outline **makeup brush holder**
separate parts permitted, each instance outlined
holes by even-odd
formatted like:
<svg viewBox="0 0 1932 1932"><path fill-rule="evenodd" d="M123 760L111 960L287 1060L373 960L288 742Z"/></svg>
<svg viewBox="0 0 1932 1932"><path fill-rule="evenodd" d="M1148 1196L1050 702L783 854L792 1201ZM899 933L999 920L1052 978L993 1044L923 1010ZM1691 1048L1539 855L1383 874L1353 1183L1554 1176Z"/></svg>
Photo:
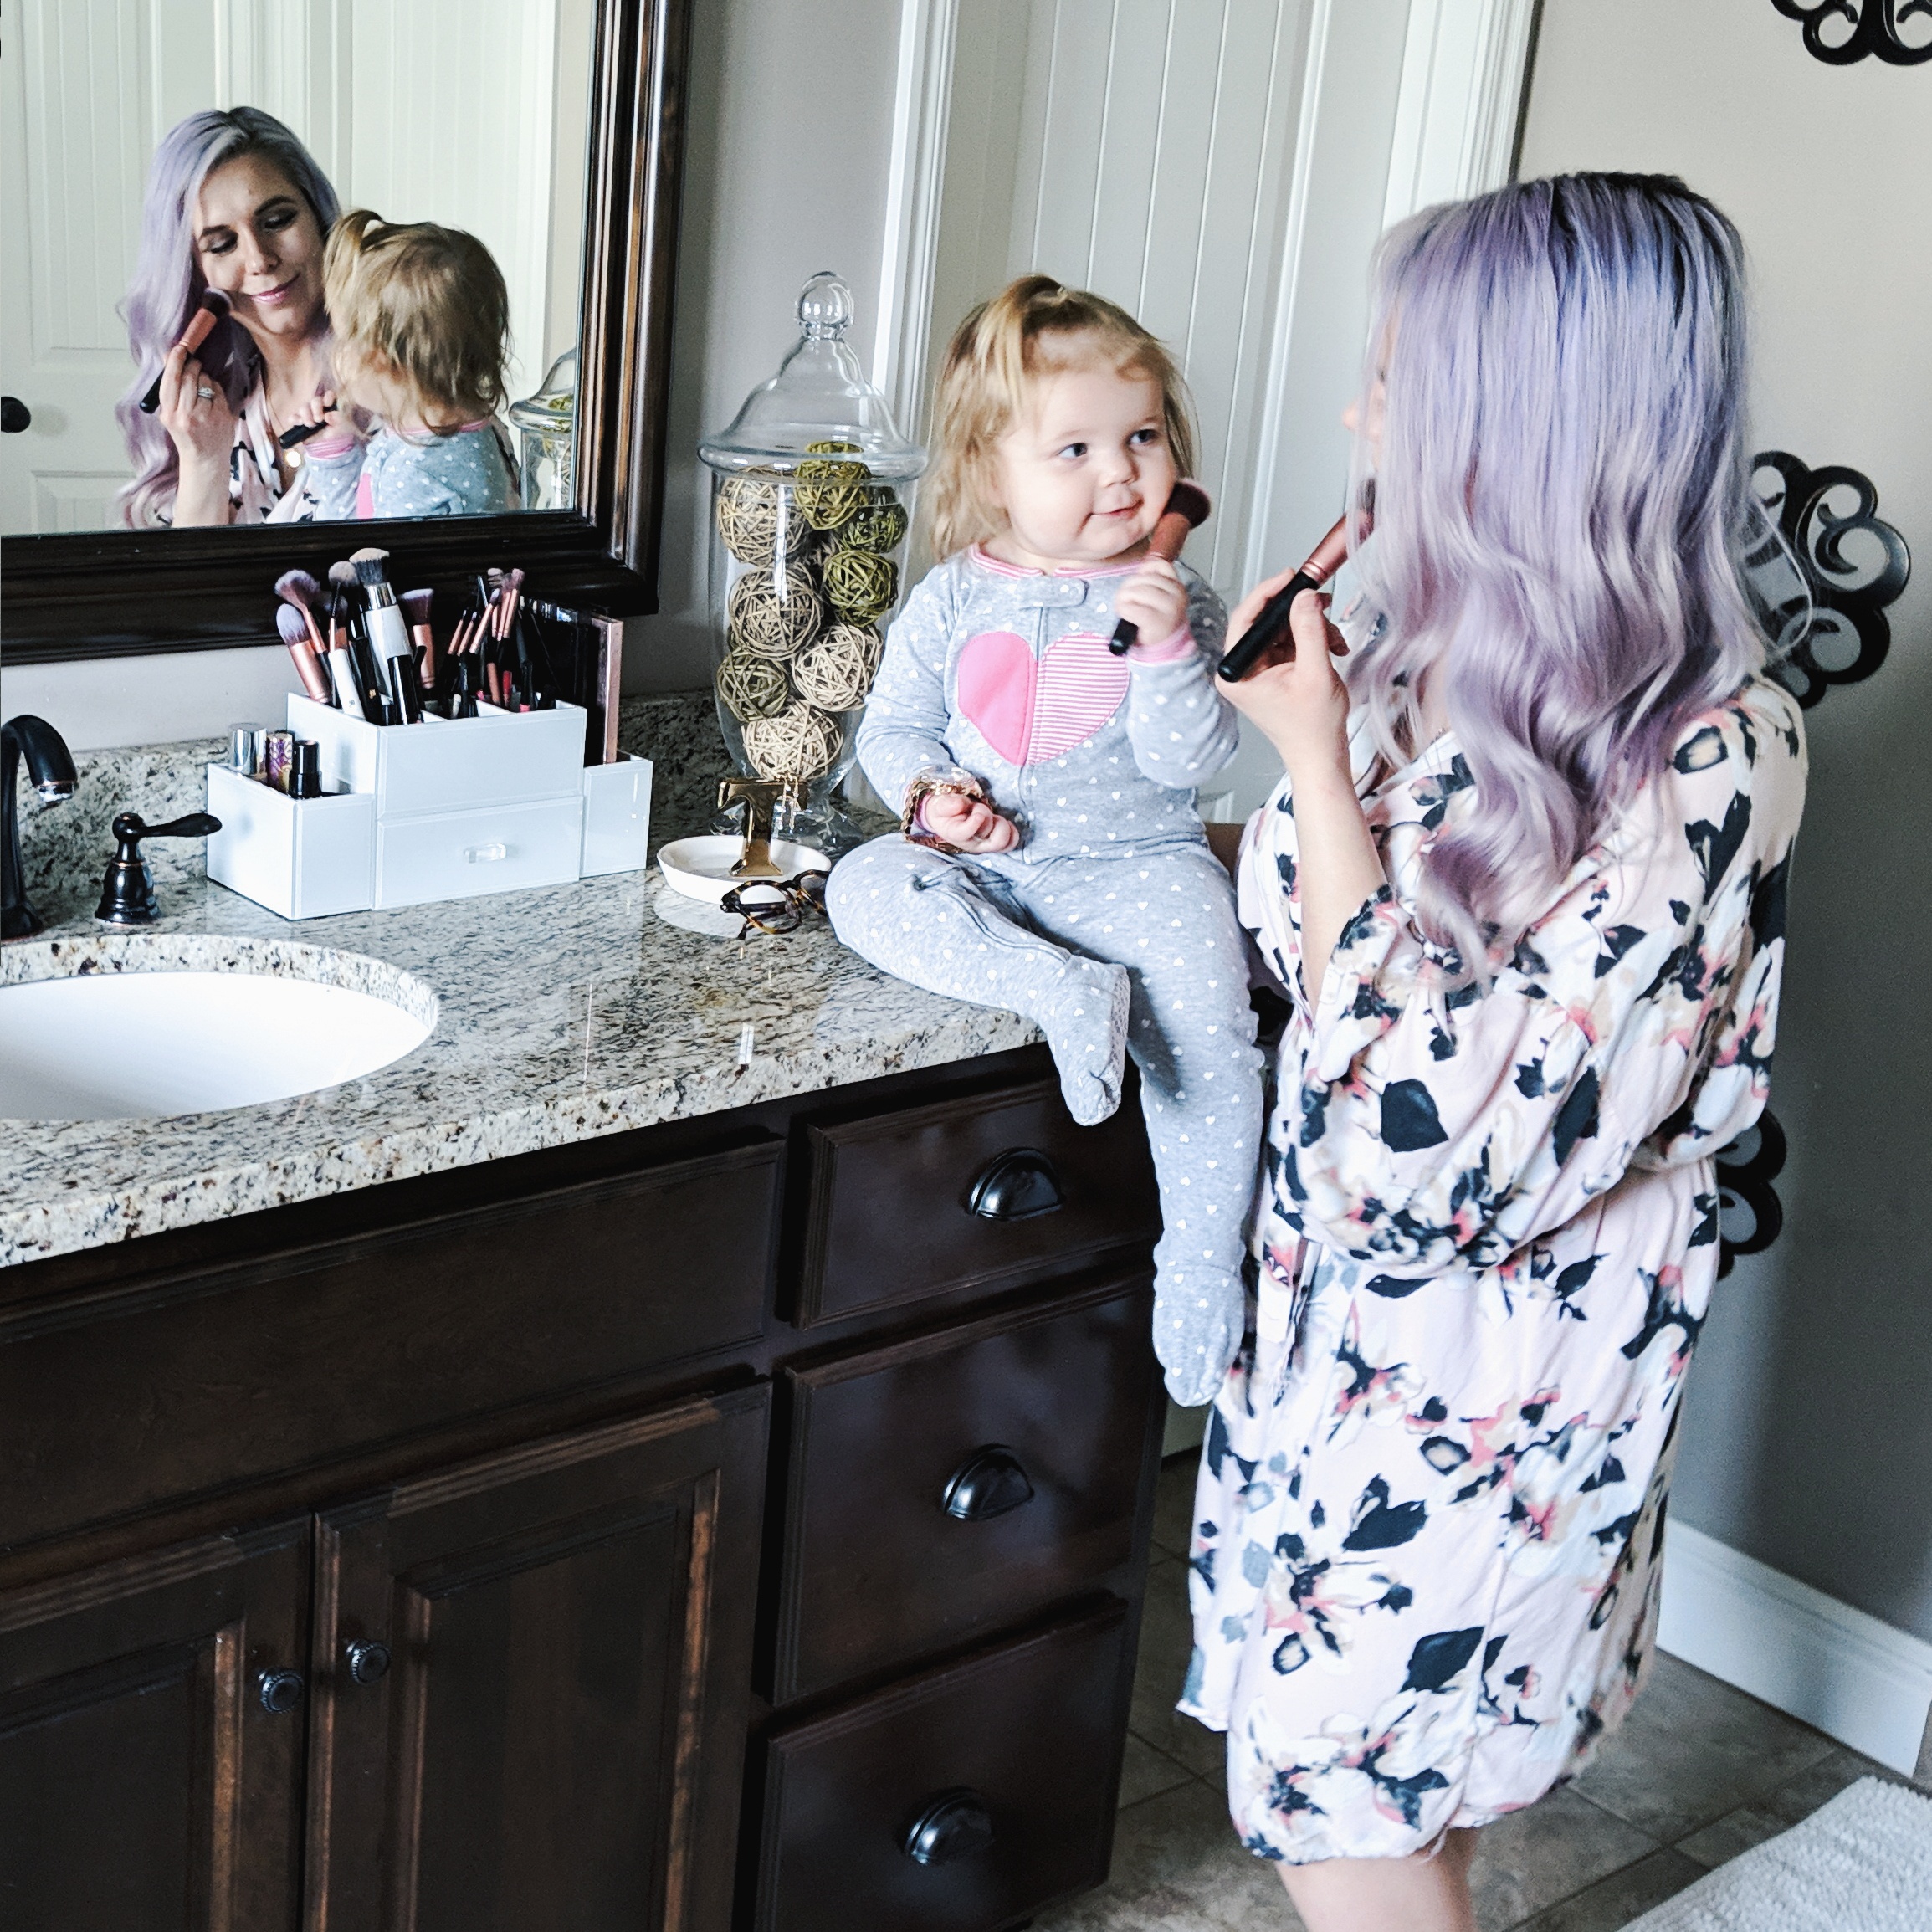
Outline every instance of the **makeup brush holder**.
<svg viewBox="0 0 1932 1932"><path fill-rule="evenodd" d="M475 718L382 728L294 694L287 700L290 730L318 743L322 797L292 799L223 765L208 766L209 800L221 797L228 810L210 809L237 828L209 841L208 875L290 919L426 903L557 884L610 872L643 869L648 861L651 763L634 758L584 766L586 713L565 703L549 711L510 713L480 703Z"/></svg>

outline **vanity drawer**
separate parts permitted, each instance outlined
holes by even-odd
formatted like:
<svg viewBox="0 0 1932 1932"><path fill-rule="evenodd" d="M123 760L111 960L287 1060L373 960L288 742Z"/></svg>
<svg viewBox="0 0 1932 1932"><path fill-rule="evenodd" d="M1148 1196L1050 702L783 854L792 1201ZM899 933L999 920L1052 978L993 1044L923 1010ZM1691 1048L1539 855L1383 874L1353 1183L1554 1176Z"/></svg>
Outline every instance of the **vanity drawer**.
<svg viewBox="0 0 1932 1932"><path fill-rule="evenodd" d="M756 1926L767 1932L987 1932L1104 1878L1123 1745L1127 1659L1125 1606L1113 1601L1092 1613L893 1688L775 1738L769 1745ZM927 1863L907 1848L922 1824L928 1827Z"/></svg>
<svg viewBox="0 0 1932 1932"><path fill-rule="evenodd" d="M139 1278L86 1299L10 1311L0 1325L0 1541L24 1544L161 1505L345 1460L510 1410L619 1381L752 1342L763 1332L769 1302L782 1167L782 1142L762 1138L678 1162L545 1191L466 1212L208 1269Z"/></svg>
<svg viewBox="0 0 1932 1932"><path fill-rule="evenodd" d="M1022 1280L1028 1271L1159 1234L1158 1194L1139 1109L1133 1097L1105 1124L1083 1129L1067 1115L1055 1081L1050 1079L860 1120L810 1125L811 1217L796 1320L803 1327L968 1286Z"/></svg>
<svg viewBox="0 0 1932 1932"><path fill-rule="evenodd" d="M1016 1309L787 1376L792 1398L788 1514L774 1673L774 1701L783 1703L1031 1615L1091 1586L1131 1557L1137 1504L1156 1417L1156 1367L1148 1335L1152 1295L1144 1276L1112 1280L1048 1306Z"/></svg>
<svg viewBox="0 0 1932 1932"><path fill-rule="evenodd" d="M556 884L577 878L582 843L582 804L581 795L565 799L499 806L480 810L377 822L375 905L384 908Z"/></svg>

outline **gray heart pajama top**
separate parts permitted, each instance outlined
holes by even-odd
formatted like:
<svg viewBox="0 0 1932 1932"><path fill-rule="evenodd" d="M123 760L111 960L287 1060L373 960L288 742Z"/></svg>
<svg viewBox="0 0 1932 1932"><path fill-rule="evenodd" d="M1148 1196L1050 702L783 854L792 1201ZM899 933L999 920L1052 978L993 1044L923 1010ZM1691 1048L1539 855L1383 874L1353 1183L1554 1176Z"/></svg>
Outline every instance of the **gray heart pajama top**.
<svg viewBox="0 0 1932 1932"><path fill-rule="evenodd" d="M1218 597L1185 566L1189 623L1176 637L1115 658L1109 651L1116 587L1138 565L1051 574L1021 570L975 549L940 563L914 590L891 630L857 741L867 777L895 812L923 769L953 764L976 776L1022 833L1012 851L963 858L920 848L894 833L841 859L828 884L828 908L840 940L883 969L937 993L1022 1012L1046 1033L1074 1117L1090 1124L1118 1104L1123 1042L1135 1059L1161 1197L1154 1340L1176 1400L1202 1404L1217 1389L1243 1335L1247 1222L1253 1206L1262 1125L1261 1079L1246 954L1227 873L1209 851L1194 805L1194 789L1223 767L1238 746L1238 721L1213 677L1227 620Z"/></svg>
<svg viewBox="0 0 1932 1932"><path fill-rule="evenodd" d="M1796 701L1762 677L1683 733L1670 760L1577 864L1491 986L1448 994L1431 981L1413 909L1421 858L1473 799L1471 776L1452 735L1393 772L1358 758L1359 786L1389 880L1345 928L1312 1005L1302 979L1293 802L1286 782L1248 828L1239 875L1241 917L1293 1003L1279 1059L1256 1247L1261 1265L1255 1334L1217 1400L1197 1491L1190 1580L1197 1642L1181 1708L1227 1733L1230 1810L1246 1846L1271 1861L1401 1856L1525 1806L1581 1769L1632 1701L1654 1637L1664 1515L1681 1386L1717 1273L1719 1198L1711 1156L1757 1120L1765 1103L1782 962L1786 875L1805 792L1805 749Z"/></svg>

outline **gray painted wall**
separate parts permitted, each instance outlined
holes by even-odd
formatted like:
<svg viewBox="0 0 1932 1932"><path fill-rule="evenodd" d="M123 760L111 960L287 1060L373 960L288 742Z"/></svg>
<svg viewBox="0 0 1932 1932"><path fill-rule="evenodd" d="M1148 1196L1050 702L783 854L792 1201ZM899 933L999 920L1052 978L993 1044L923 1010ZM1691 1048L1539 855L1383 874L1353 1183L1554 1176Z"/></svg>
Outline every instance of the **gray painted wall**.
<svg viewBox="0 0 1932 1932"><path fill-rule="evenodd" d="M1755 443L1863 470L1916 555L1919 572L1893 612L1893 654L1869 682L1832 691L1808 716L1812 780L1797 858L1772 1107L1790 1135L1782 1240L1721 1284L1691 1376L1675 1509L1683 1519L1783 1571L1924 1637L1932 1638L1932 1195L1926 1186L1932 1038L1914 997L1932 951L1926 855L1932 838L1932 385L1926 324L1932 302L1932 66L1827 68L1803 53L1798 28L1763 0L1545 0L1521 160L1525 176L1596 167L1676 172L1714 198L1740 227L1750 254L1758 334Z"/></svg>

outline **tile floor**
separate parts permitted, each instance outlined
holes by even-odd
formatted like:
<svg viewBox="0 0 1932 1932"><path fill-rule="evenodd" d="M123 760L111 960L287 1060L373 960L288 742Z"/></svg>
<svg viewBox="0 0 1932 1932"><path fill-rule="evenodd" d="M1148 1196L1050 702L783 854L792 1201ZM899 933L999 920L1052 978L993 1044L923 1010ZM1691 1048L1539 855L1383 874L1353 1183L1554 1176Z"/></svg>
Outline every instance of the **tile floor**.
<svg viewBox="0 0 1932 1932"><path fill-rule="evenodd" d="M1660 1654L1652 1681L1622 1731L1582 1778L1484 1832L1473 1878L1483 1932L1613 1932L1732 1856L1799 1822L1859 1776L1894 1775L1825 1736L1677 1660ZM1172 1458L1161 1475L1151 1571L1109 1884L1035 1921L1036 1932L1296 1932L1299 1925L1272 1869L1238 1848L1225 1811L1220 1739L1171 1709L1190 1652L1185 1564L1196 1457L1191 1452Z"/></svg>

